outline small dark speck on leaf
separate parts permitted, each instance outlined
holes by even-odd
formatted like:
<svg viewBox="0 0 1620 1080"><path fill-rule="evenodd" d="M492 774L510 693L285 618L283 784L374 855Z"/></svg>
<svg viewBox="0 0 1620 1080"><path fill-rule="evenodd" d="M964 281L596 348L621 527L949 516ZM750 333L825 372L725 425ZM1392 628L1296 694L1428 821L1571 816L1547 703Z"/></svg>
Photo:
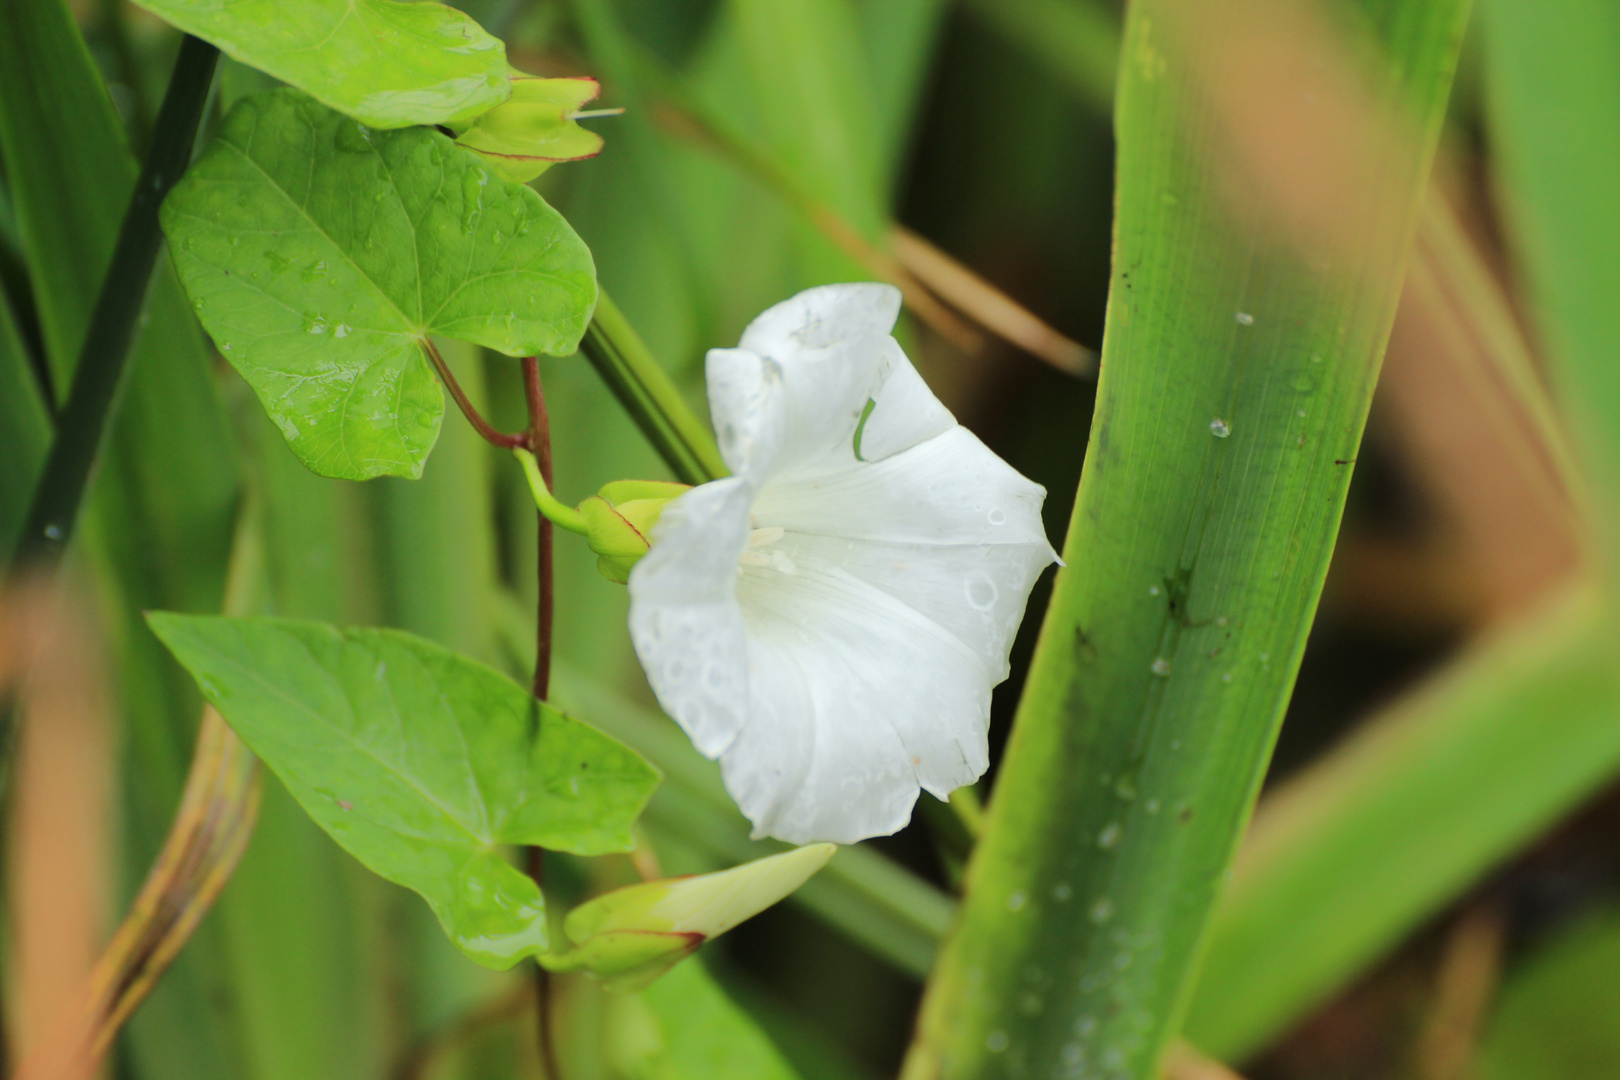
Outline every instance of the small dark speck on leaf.
<svg viewBox="0 0 1620 1080"><path fill-rule="evenodd" d="M1353 463L1358 459L1351 458L1353 459L1336 459L1334 462L1335 465L1345 465Z"/></svg>
<svg viewBox="0 0 1620 1080"><path fill-rule="evenodd" d="M1183 823L1190 821L1193 815L1193 809L1189 806L1181 808L1178 814L1178 818Z"/></svg>

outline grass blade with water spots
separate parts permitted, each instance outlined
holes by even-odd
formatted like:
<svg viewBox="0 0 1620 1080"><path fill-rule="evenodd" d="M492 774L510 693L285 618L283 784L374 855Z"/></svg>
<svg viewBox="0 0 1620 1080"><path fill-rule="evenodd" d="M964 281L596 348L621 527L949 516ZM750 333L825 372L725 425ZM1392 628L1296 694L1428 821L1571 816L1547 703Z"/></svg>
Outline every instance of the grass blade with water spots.
<svg viewBox="0 0 1620 1080"><path fill-rule="evenodd" d="M1150 1077L1179 1020L1213 904L1269 756L1315 610L1393 311L1457 51L1467 4L1394 1L1361 4L1377 41L1359 41L1313 6L1279 1L1223 6L1221 17L1163 0L1144 0L1129 9L1117 110L1119 162L1115 265L1095 422L1061 572L980 844L968 873L968 899L932 981L905 1075L912 1080L1092 1072L1105 1077Z"/></svg>

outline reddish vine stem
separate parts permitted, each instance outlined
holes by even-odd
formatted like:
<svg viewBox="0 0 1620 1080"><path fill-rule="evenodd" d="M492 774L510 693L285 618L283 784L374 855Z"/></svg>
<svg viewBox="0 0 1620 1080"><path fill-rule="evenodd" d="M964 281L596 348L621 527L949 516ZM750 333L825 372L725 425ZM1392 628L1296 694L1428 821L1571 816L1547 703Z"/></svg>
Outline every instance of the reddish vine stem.
<svg viewBox="0 0 1620 1080"><path fill-rule="evenodd" d="M431 339L425 337L420 340L441 380L464 416L482 438L493 445L508 450L528 445L530 432L511 434L500 432L486 421L473 405L455 378L448 365Z"/></svg>
<svg viewBox="0 0 1620 1080"><path fill-rule="evenodd" d="M537 567L538 589L535 667L532 688L534 698L543 701L549 696L554 603L553 525L542 515L537 515ZM549 420L536 356L528 356L522 362L529 426L522 437L524 446L534 455L541 476L548 491L554 489ZM534 968L539 1050L543 1068L548 1080L561 1080L555 1045L550 972L537 963ZM527 873L538 887L543 887L544 850L537 846L527 849Z"/></svg>

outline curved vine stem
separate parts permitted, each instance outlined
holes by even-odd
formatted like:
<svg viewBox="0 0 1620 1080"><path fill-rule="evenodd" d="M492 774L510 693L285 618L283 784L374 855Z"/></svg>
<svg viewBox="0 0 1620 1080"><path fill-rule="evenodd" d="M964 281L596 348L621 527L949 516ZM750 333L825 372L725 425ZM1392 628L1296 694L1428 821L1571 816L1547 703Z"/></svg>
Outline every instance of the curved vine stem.
<svg viewBox="0 0 1620 1080"><path fill-rule="evenodd" d="M544 514L537 514L537 576L536 657L532 687L534 698L543 701L549 694L554 607L553 524ZM554 489L549 420L536 356L523 358L523 378L530 426L523 437L527 449L533 456L541 479L547 491ZM561 1080L555 1045L550 972L537 963L534 967L539 1053L547 1080ZM528 848L526 863L529 875L543 892L544 850L537 846Z"/></svg>

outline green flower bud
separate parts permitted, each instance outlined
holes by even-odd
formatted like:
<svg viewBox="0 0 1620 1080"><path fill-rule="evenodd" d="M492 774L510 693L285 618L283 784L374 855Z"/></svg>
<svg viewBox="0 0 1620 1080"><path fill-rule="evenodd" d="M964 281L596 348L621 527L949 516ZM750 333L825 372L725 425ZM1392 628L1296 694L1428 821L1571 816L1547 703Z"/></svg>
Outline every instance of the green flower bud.
<svg viewBox="0 0 1620 1080"><path fill-rule="evenodd" d="M687 490L688 486L676 483L651 481L616 481L603 487L598 495L587 499L579 505L578 512L584 518L588 545L598 556L597 568L608 579L622 584L627 582L631 568L648 549L652 530L667 503Z"/></svg>
<svg viewBox="0 0 1620 1080"><path fill-rule="evenodd" d="M498 174L521 184L534 179L555 163L595 156L603 147L603 137L579 126L576 121L581 106L596 97L601 89L594 78L541 78L513 70L510 77L512 93L506 101L482 114L458 136L457 143L482 156Z"/></svg>
<svg viewBox="0 0 1620 1080"><path fill-rule="evenodd" d="M783 899L827 863L837 848L833 844L814 844L713 874L649 882L616 890L578 907L566 919L563 932L574 947L570 952L538 957L543 965L553 971L583 970L602 979L610 990L635 990L650 983L709 940Z"/></svg>

